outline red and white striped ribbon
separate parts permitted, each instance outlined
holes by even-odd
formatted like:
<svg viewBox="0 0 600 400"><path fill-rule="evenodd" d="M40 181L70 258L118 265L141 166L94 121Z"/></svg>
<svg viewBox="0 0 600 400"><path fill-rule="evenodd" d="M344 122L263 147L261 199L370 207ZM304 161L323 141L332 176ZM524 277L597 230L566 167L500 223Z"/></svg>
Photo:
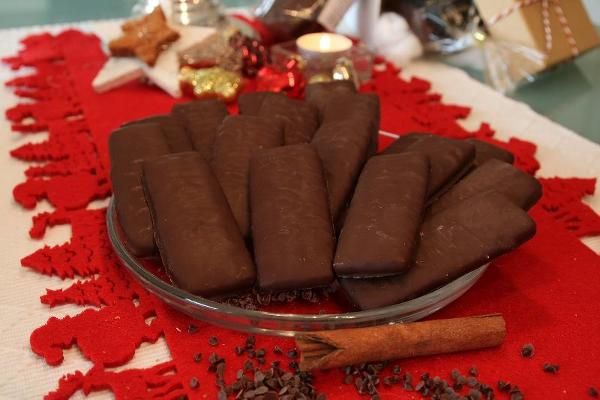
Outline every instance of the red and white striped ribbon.
<svg viewBox="0 0 600 400"><path fill-rule="evenodd" d="M551 51L553 42L552 31L550 21L550 5L552 5L555 13L561 25L564 34L570 46L572 55L577 56L580 52L575 38L560 3L560 0L519 0L509 7L508 7L487 21L489 27L491 27L514 12L522 8L530 6L541 2L542 7L542 18L544 29L545 43L547 52Z"/></svg>

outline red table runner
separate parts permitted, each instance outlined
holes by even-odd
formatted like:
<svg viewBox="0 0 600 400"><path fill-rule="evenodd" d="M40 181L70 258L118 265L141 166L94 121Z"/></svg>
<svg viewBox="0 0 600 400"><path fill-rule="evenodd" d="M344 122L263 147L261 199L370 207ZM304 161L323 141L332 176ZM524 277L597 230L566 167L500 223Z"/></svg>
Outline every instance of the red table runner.
<svg viewBox="0 0 600 400"><path fill-rule="evenodd" d="M124 121L169 111L175 100L158 90L136 82L105 94L96 94L89 84L106 59L95 36L71 30L56 36L46 34L31 36L23 41L23 49L15 57L5 60L12 68L33 67L33 74L6 82L20 97L32 99L5 111L15 130L24 134L49 131L48 141L24 145L10 152L17 159L34 162L26 171L26 180L14 188L14 199L25 208L34 209L39 200L47 199L57 210L34 215L30 236L39 240L52 225L69 224L72 229L72 238L62 245L42 248L22 259L22 265L44 274L76 279L68 289L43 293L40 300L52 308L68 303L93 307L64 319L51 318L31 334L31 349L52 366L62 363L64 349L75 345L94 366L88 371L76 371L62 378L47 399L67 399L80 388L86 393L109 388L119 399L174 399L186 395L191 399L216 398L215 374L208 372L208 356L212 351L227 359L225 378L231 383L246 358L235 356L234 347L243 343L247 335L204 324L172 310L141 287L120 265L109 245L105 227L105 210L86 209L90 201L110 197L108 173L107 136ZM600 303L597 296L600 285L600 257L583 245L577 237L600 234L600 219L580 198L594 192L594 179L541 179L545 195L531 213L539 228L535 238L519 249L495 261L482 279L465 295L434 316L438 318L501 312L507 320L508 339L497 349L402 361L397 364L416 377L425 372L447 379L453 367L465 373L473 364L478 366L481 381L495 387L499 379L517 384L527 399L585 398L589 386L600 386ZM517 166L533 174L538 168L534 144L517 139L502 143L493 138L494 131L485 123L475 132L466 131L457 121L468 116L470 108L443 104L439 95L430 92L430 83L421 79L402 80L392 66L381 63L372 80L361 89L379 93L382 106L382 129L400 134L412 131L424 131L457 138L477 136L513 151ZM145 369L126 369L116 373L108 368L127 364L141 342L155 342L161 335L165 338L173 360ZM353 385L344 385L342 371L315 372L314 385L329 398L359 398ZM259 336L255 346L267 348L267 363L277 359L291 361L284 354L293 344L289 339ZM381 399L422 398L418 393L378 385ZM533 359L524 359L519 352L524 343L534 343L536 351ZM560 364L560 370L555 376L541 371L546 362ZM284 356L275 356L270 350L275 344L283 348ZM208 337L218 336L219 346L209 346ZM193 357L199 351L205 356L199 363ZM392 140L381 135L381 147ZM496 389L496 399L509 397ZM189 384L196 377L200 385Z"/></svg>

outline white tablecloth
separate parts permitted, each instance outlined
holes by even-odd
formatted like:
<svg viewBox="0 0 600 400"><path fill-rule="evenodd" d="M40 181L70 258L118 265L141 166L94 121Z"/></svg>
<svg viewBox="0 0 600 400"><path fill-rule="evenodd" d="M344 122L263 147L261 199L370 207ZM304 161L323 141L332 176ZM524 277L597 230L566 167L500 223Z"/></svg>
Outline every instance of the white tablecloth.
<svg viewBox="0 0 600 400"><path fill-rule="evenodd" d="M64 363L58 367L48 367L43 360L34 355L29 348L29 334L51 316L76 315L83 308L69 305L51 309L40 303L39 298L47 288L55 289L69 287L71 280L62 281L55 277L41 276L20 266L20 259L46 244L51 245L60 244L68 240L68 227L51 228L42 242L29 239L28 232L33 214L50 208L47 203L40 204L34 212L23 209L12 200L12 188L24 180L23 172L27 165L10 157L8 151L31 140L38 142L46 139L46 134L26 135L11 132L8 122L0 117L0 185L2 192L0 199L0 215L2 219L0 230L0 269L2 276L0 283L0 400L37 399L56 387L59 377L77 369L85 371L92 365L82 357L76 348L66 351ZM405 69L403 74L419 76L433 82L433 90L443 94L445 102L473 106L473 113L463 124L474 129L483 121L489 122L497 131L497 137L503 139L513 136L536 143L538 147L537 158L541 162L540 177L600 177L600 147L565 128L532 111L527 105L516 102L497 93L467 76L464 72L441 64L418 62ZM19 38L41 30L60 31L65 26L54 26L50 28L33 28L9 30L0 30L0 58L17 52ZM145 367L169 359L169 353L164 343L160 340L155 344L142 346L128 367ZM78 28L95 32L105 39L115 28L115 21L77 24ZM0 109L4 110L20 101L3 86L0 90ZM0 72L1 83L13 77L14 72L2 65ZM596 211L600 212L600 195L585 199ZM584 239L590 247L600 252L600 238ZM110 393L95 393L90 398L111 398ZM91 206L98 207L105 203L99 202ZM600 182L596 188L600 192Z"/></svg>

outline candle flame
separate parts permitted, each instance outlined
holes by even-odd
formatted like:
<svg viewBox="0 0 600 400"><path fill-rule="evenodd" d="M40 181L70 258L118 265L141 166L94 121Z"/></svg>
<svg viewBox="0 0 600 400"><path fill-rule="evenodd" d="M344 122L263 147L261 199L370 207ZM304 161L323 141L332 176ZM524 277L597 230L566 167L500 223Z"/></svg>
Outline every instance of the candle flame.
<svg viewBox="0 0 600 400"><path fill-rule="evenodd" d="M331 48L331 37L328 35L323 35L320 37L319 46L320 50L325 51L330 50Z"/></svg>

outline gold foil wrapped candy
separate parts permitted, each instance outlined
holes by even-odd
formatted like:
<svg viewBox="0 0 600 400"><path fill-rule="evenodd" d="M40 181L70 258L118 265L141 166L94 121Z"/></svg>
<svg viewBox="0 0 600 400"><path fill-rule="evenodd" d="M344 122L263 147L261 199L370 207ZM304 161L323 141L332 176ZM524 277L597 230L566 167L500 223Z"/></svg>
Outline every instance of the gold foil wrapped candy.
<svg viewBox="0 0 600 400"><path fill-rule="evenodd" d="M219 98L227 102L234 101L243 85L243 79L239 74L219 67L197 69L185 66L180 69L179 77L179 81L183 92L198 98Z"/></svg>

